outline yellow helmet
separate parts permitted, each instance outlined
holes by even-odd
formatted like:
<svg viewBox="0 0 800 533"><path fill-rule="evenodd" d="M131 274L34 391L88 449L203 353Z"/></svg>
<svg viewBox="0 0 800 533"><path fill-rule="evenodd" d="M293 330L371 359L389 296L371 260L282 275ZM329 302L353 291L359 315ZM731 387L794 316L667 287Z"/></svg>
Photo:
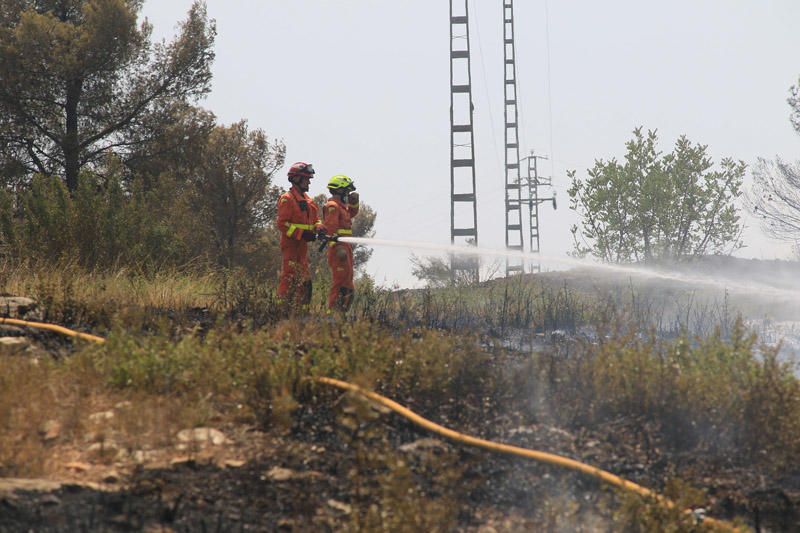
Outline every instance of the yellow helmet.
<svg viewBox="0 0 800 533"><path fill-rule="evenodd" d="M356 190L352 179L344 175L336 175L331 178L328 183L328 188L331 192L342 193L350 192Z"/></svg>

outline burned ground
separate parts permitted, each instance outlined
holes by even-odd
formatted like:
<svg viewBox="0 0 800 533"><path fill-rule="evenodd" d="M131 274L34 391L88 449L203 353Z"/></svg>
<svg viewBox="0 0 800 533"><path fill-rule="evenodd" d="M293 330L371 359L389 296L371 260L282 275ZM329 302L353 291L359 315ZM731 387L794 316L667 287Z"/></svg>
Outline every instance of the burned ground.
<svg viewBox="0 0 800 533"><path fill-rule="evenodd" d="M646 524L678 524L677 530L697 529L679 513L665 517L588 477L517 458L505 457L445 441L380 408L335 390L300 386L294 370L270 382L268 390L230 388L224 379L243 379L231 368L239 359L224 360L219 369L208 364L231 346L247 360L250 347L276 360L306 361L297 368L314 373L323 369L372 387L434 421L475 436L575 458L667 494L685 506L756 528L788 531L800 527L800 474L793 463L760 456L758 451L706 446L703 439L681 447L662 419L637 412L584 412L580 402L553 403L566 393L549 382L571 367L560 362L577 360L602 338L569 331L553 335L534 328L513 339L513 329L492 317L482 335L427 331L420 316L435 320L444 315L448 300L413 309L400 297L407 326L402 334L386 326L392 305L382 302L384 316L343 329L333 325L306 336L307 320L271 323L254 331L244 318L197 307L134 323L138 329L99 352L49 334L35 333L35 350L5 358L41 361L27 370L54 365L44 379L81 378L86 384L73 398L83 420L71 423L54 411L40 419L57 418L64 426L48 441L39 420L17 427L19 442L36 441L34 453L5 455L0 471L10 477L44 478L56 484L36 487L6 479L0 486L0 531L123 531L428 530L507 531L640 530ZM180 440L175 434L195 427L214 428L225 440ZM156 367L134 368L110 351L125 348L137 357L152 352L158 356L136 362ZM574 305L551 304L552 318L575 319ZM374 354L349 366L326 366L370 351ZM651 349L649 344L622 336L620 345ZM101 370L83 368L92 360L108 360ZM335 348L338 341L356 344L351 351ZM121 382L117 373L122 368L133 383ZM442 353L429 359L424 345ZM184 357L206 367L183 366ZM197 353L218 344L207 356ZM150 417L136 412L152 408Z"/></svg>

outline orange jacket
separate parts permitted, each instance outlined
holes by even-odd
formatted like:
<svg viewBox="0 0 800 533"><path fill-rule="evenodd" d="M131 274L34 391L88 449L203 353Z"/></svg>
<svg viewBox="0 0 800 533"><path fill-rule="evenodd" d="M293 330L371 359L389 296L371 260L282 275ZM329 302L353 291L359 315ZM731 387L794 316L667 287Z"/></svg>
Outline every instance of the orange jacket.
<svg viewBox="0 0 800 533"><path fill-rule="evenodd" d="M327 232L329 235L352 236L352 218L358 214L359 208L358 204L345 204L336 198L331 197L326 203L323 209L323 223Z"/></svg>
<svg viewBox="0 0 800 533"><path fill-rule="evenodd" d="M318 207L307 193L299 191L296 187L292 186L290 190L280 196L278 203L277 227L281 234L281 245L289 242L302 240L303 230L316 231L322 226L319 218Z"/></svg>

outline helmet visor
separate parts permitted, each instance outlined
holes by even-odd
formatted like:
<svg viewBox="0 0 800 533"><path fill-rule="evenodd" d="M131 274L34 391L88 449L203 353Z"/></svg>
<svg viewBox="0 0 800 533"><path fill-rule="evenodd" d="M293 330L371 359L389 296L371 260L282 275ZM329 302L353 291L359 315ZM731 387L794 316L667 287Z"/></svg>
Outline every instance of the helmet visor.
<svg viewBox="0 0 800 533"><path fill-rule="evenodd" d="M314 178L315 171L312 164L298 163L291 167L288 174L290 177L294 176Z"/></svg>

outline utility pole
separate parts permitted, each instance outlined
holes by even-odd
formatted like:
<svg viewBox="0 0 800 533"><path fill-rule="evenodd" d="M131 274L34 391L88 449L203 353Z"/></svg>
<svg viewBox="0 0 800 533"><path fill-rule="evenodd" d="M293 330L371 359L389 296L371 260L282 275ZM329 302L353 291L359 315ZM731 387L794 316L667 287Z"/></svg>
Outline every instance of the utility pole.
<svg viewBox="0 0 800 533"><path fill-rule="evenodd" d="M518 127L519 113L517 95L517 80L513 0L503 0L504 52L504 99L505 145L505 244L507 249L524 251L522 223L522 187L520 175L519 140L519 131ZM521 257L518 259L506 258L506 275L524 272L524 263Z"/></svg>
<svg viewBox="0 0 800 533"><path fill-rule="evenodd" d="M451 170L450 176L451 192L451 244L466 244L478 246L477 223L476 180L473 120L474 108L472 96L468 0L450 0L450 82L451 104L450 108ZM451 269L454 278L463 276L474 282L479 281L479 263L477 258L458 258L451 256Z"/></svg>
<svg viewBox="0 0 800 533"><path fill-rule="evenodd" d="M547 157L538 155L532 150L529 156L523 159L527 164L527 175L526 179L527 191L527 203L529 210L529 244L531 253L540 253L540 236L539 205L546 202L552 202L553 209L557 209L556 194L554 189L551 197L542 197L539 192L540 187L552 187L552 178L546 178L540 177L538 163L541 160L547 160ZM537 263L531 265L531 272L536 272L540 271L540 265Z"/></svg>

